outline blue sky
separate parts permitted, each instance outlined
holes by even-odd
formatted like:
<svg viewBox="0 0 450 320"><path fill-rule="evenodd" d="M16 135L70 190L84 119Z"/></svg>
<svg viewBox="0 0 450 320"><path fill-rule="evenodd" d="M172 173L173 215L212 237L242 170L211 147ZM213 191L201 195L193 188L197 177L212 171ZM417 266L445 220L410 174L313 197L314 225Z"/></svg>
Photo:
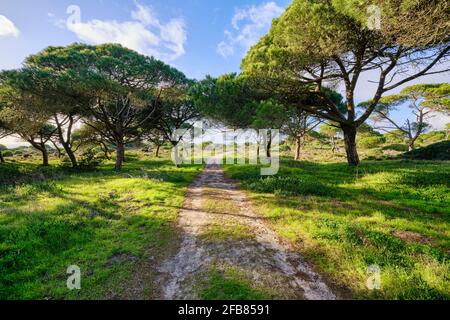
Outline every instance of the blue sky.
<svg viewBox="0 0 450 320"><path fill-rule="evenodd" d="M289 4L291 0L32 0L0 0L0 69L18 68L26 56L38 52L49 45L58 46L78 42L93 43L117 42L144 54L152 55L178 68L191 78L201 79L207 74L218 76L224 73L238 72L242 59L250 46L269 30L272 19L280 15ZM358 102L372 97L376 85L368 80L377 79L376 75L368 73L362 76L356 95ZM429 76L418 79L413 83L438 82L448 82L449 78L447 74ZM432 120L434 127L439 128L450 121L450 117L439 115ZM394 116L398 119L405 118L407 112L401 111Z"/></svg>
<svg viewBox="0 0 450 320"><path fill-rule="evenodd" d="M280 14L290 1L286 0L267 1L249 0L245 1L231 0L104 0L16 0L0 2L0 14L13 23L18 32L0 36L0 69L7 69L19 67L24 58L28 55L39 51L48 45L65 45L78 41L90 43L119 42L145 54L152 54L178 68L192 78L202 79L207 73L216 76L228 72L239 71L240 62L249 46L255 43L259 37L268 31L272 19ZM66 13L71 5L79 6L82 19L73 24L76 11L72 8Z"/></svg>

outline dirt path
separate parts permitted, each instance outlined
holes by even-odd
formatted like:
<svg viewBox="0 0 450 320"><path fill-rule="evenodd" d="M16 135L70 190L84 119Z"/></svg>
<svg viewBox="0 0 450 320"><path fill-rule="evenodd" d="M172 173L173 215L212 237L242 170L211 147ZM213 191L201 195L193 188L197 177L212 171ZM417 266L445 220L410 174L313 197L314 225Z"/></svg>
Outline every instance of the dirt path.
<svg viewBox="0 0 450 320"><path fill-rule="evenodd" d="M198 299L198 289L208 285L210 270L234 270L246 278L253 288L267 292L269 298L286 299L337 299L318 274L314 272L298 254L291 251L287 245L282 243L277 236L252 209L244 193L238 189L236 185L225 176L222 169L216 165L209 165L195 180L188 191L186 204L180 213L179 226L183 232L180 248L177 254L166 261L159 267L160 277L158 281L161 288L160 296L164 299Z"/></svg>

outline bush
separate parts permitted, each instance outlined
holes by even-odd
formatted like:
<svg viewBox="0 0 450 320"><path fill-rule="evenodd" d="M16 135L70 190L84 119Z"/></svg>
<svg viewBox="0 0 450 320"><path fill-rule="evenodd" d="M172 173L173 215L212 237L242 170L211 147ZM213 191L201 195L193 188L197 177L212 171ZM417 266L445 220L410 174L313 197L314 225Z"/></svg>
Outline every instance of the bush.
<svg viewBox="0 0 450 320"><path fill-rule="evenodd" d="M60 166L65 168L69 168L73 165L72 164L69 157L66 155L64 155L60 160Z"/></svg>
<svg viewBox="0 0 450 320"><path fill-rule="evenodd" d="M304 179L299 179L294 177L278 176L272 176L274 177L260 178L259 180L248 183L246 185L251 191L263 193L273 193L279 195L285 195L289 196L296 195L320 195L318 196L330 195L332 192L331 188L317 181L310 180Z"/></svg>
<svg viewBox="0 0 450 320"><path fill-rule="evenodd" d="M439 142L428 146L427 147L421 148L406 153L402 156L407 159L424 160L450 160L450 141Z"/></svg>
<svg viewBox="0 0 450 320"><path fill-rule="evenodd" d="M8 151L3 151L2 154L4 157L12 157L14 155L12 151L6 150Z"/></svg>
<svg viewBox="0 0 450 320"><path fill-rule="evenodd" d="M443 130L439 131L434 131L421 135L417 140L418 143L422 145L424 144L426 145L442 141L446 139L446 132Z"/></svg>
<svg viewBox="0 0 450 320"><path fill-rule="evenodd" d="M281 152L289 152L291 151L291 147L287 144L282 144L284 145L280 145L279 150Z"/></svg>
<svg viewBox="0 0 450 320"><path fill-rule="evenodd" d="M386 143L393 144L402 144L406 142L406 140L403 133L399 130L393 130L395 131L391 131L384 134L385 140L386 138Z"/></svg>
<svg viewBox="0 0 450 320"><path fill-rule="evenodd" d="M17 149L13 151L12 151L15 156L22 156L24 153L25 152L21 149Z"/></svg>
<svg viewBox="0 0 450 320"><path fill-rule="evenodd" d="M382 136L369 136L367 137L362 137L358 142L359 145L364 148L374 148L379 146L384 143L385 143L385 138Z"/></svg>
<svg viewBox="0 0 450 320"><path fill-rule="evenodd" d="M94 152L94 150L90 149L83 152L80 159L78 163L80 168L90 169L94 169L98 166L105 161L105 157L102 155Z"/></svg>
<svg viewBox="0 0 450 320"><path fill-rule="evenodd" d="M408 146L404 144L391 144L386 146L385 146L381 149L384 151L390 150L394 151L403 152L407 152L408 150Z"/></svg>

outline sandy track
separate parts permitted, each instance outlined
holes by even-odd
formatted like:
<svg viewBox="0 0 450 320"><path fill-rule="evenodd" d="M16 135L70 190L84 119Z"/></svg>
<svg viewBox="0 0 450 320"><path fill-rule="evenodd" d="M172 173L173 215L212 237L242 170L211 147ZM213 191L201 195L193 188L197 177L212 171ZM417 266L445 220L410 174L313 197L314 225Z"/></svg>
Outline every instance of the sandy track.
<svg viewBox="0 0 450 320"><path fill-rule="evenodd" d="M189 188L185 205L180 213L179 226L182 231L180 249L176 255L166 260L158 269L160 275L158 281L160 289L160 295L162 299L198 299L195 282L203 277L211 266L231 266L240 270L257 286L270 288L274 294L273 298L284 299L306 299L310 300L329 299L336 299L335 295L323 281L319 275L313 271L299 254L291 251L288 245L280 241L278 237L254 211L245 194L231 181L224 174L222 169L216 165L209 165L195 180ZM224 225L231 222L236 226L242 226L251 231L252 236L244 239L228 239L224 241L214 241L201 235L212 225ZM204 208L204 202L207 198L211 202L225 200L229 204L229 210L217 211Z"/></svg>

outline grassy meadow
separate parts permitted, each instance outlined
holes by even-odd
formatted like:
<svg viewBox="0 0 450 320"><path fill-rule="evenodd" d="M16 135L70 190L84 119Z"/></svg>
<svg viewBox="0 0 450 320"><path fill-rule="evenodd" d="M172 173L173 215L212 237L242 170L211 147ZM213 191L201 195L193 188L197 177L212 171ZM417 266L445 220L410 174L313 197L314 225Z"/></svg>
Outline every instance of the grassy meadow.
<svg viewBox="0 0 450 320"><path fill-rule="evenodd" d="M200 170L202 166L184 166L178 169L168 160L129 153L125 169L121 172L113 171L113 162L108 162L94 170L78 171L59 167L55 159L52 167L44 168L31 159L27 162L9 162L0 166L0 299L151 299L155 295L152 285L154 265L176 249L176 223L177 213L183 202L187 186ZM69 265L78 265L81 269L83 290L67 290L66 283L67 277L66 270Z"/></svg>
<svg viewBox="0 0 450 320"><path fill-rule="evenodd" d="M260 178L258 166L244 165L225 166L226 173L244 187L253 201L257 212L265 217L267 222L286 240L296 247L328 280L345 298L402 299L450 299L450 163L426 161L364 161L359 168L351 168L346 163L294 161L286 158L282 160L280 173L274 177ZM381 290L367 290L366 283L368 277L367 268L371 265L377 265L381 270Z"/></svg>
<svg viewBox="0 0 450 320"><path fill-rule="evenodd" d="M154 283L157 265L167 257L176 253L179 245L176 221L189 184L202 169L202 165L183 165L178 168L170 161L166 151L161 159L139 150L129 150L123 171L114 171L113 159L89 170L65 168L55 156L50 167L39 166L39 155L24 158L20 156L8 157L6 163L0 165L0 299L146 299L159 298ZM446 161L386 160L371 160L370 150L361 152L365 158L360 168L349 167L344 161L342 152L333 154L326 145L304 149L303 157L314 161L295 161L285 152L278 175L271 177L261 177L259 165L225 165L225 173L239 183L253 203L255 209L276 232L306 258L343 299L450 299L450 163ZM207 281L198 289L200 299L270 299L272 295L261 288L254 288L247 277L231 267L227 270L211 269ZM236 227L231 220L207 228L200 238L221 241L239 241L253 236L249 230ZM67 268L70 264L81 267L83 290L66 290ZM208 199L202 202L203 210L216 212L236 210L227 199ZM368 290L366 284L368 278L367 267L377 265L381 271L381 290Z"/></svg>

